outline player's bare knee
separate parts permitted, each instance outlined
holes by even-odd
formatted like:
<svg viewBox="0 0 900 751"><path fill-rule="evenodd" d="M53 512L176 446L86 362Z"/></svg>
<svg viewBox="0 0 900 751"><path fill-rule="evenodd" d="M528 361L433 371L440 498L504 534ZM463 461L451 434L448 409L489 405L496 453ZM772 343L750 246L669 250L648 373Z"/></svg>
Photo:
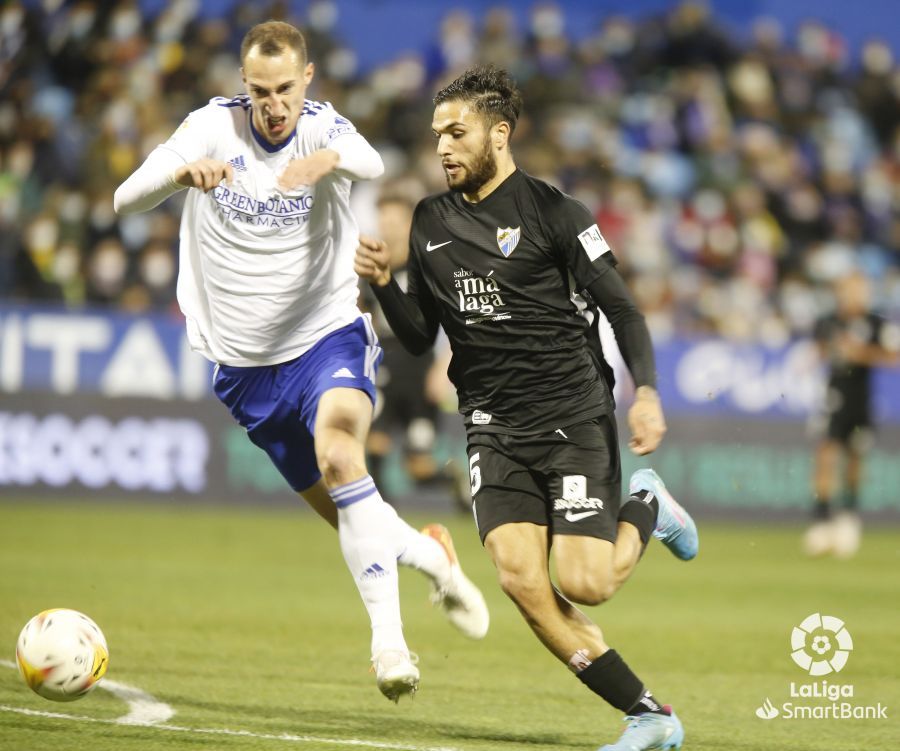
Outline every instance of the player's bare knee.
<svg viewBox="0 0 900 751"><path fill-rule="evenodd" d="M608 601L614 594L617 588L613 580L603 577L592 576L583 571L559 577L559 589L566 598L575 603L588 606L596 606Z"/></svg>
<svg viewBox="0 0 900 751"><path fill-rule="evenodd" d="M334 409L329 412L325 426L328 430L337 432L351 436L357 435L360 431L360 416L355 410L345 408L343 409Z"/></svg>
<svg viewBox="0 0 900 751"><path fill-rule="evenodd" d="M327 486L332 488L340 486L358 479L366 474L366 470L360 447L356 445L356 441L350 436L330 439L316 451L318 465Z"/></svg>

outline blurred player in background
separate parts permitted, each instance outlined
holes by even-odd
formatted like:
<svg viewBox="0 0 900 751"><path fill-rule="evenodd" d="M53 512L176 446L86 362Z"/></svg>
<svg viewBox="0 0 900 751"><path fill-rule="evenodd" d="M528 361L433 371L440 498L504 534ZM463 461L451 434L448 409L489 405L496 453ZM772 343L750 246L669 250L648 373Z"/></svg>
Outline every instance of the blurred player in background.
<svg viewBox="0 0 900 751"><path fill-rule="evenodd" d="M474 511L481 538L498 571L500 582L540 641L590 689L627 715L628 725L619 742L602 748L611 751L680 748L685 733L671 708L660 703L603 637L601 630L572 603L596 605L610 598L632 572L652 534L681 559L692 559L698 551L697 528L651 469L638 470L631 478L629 499L620 505L621 470L612 396L585 339L586 325L571 296L581 290L607 315L638 390L629 414L632 450L641 455L655 450L666 429L655 383L655 362L649 332L615 266L615 260L589 211L581 203L517 169L509 147L521 106L521 94L504 71L489 67L470 70L437 94L432 127L450 191L422 200L414 214L407 293L393 276L385 243L362 237L356 260L357 273L369 280L397 337L414 353L431 347L441 325L454 352L448 372L457 389L466 426ZM548 565L552 549L558 589L551 580Z"/></svg>
<svg viewBox="0 0 900 751"><path fill-rule="evenodd" d="M446 380L446 359L436 357L433 349L419 355L412 354L401 344L388 324L370 288L367 284L363 289L363 307L371 312L373 325L385 354L384 361L378 371L375 416L367 443L370 470L377 486L383 490L385 485L382 479L386 461L393 450L396 436L402 434L402 454L406 473L419 486L430 485L441 486L456 502L457 507L468 509L471 500L468 496L467 481L457 463L451 460L441 467L435 456L436 438L442 392L439 383ZM409 254L409 235L416 201L411 189L399 185L383 192L377 200L378 230L390 256L391 270L402 289L406 289L407 265Z"/></svg>
<svg viewBox="0 0 900 751"><path fill-rule="evenodd" d="M359 232L349 209L350 181L377 177L384 170L380 156L331 105L304 98L314 73L302 34L290 24L270 21L251 28L240 46L246 94L229 99L218 97L189 116L164 145L157 147L115 193L116 211L124 213L149 210L177 191L188 188L181 225L178 297L192 347L216 363L214 390L254 443L264 449L290 485L338 530L341 549L371 618L372 656L378 687L391 700L416 690L419 677L401 630L397 562L425 571L452 621L469 636L480 638L487 631L488 615L481 593L462 574L446 529L433 524L421 533L409 527L381 497L365 466L364 446L372 415L375 373L382 354L368 317L359 314L352 258Z"/></svg>
<svg viewBox="0 0 900 751"><path fill-rule="evenodd" d="M861 522L858 512L859 493L865 453L872 447L874 439L871 398L873 368L897 363L900 359L900 330L871 311L871 295L868 280L863 273L856 271L837 280L834 286L836 310L818 321L814 334L820 354L828 369L827 386L820 429L822 435L815 450L813 523L804 536L804 549L809 555L818 556L832 553L839 557L851 557L859 550L861 536ZM835 514L832 505L840 484L841 510Z"/></svg>

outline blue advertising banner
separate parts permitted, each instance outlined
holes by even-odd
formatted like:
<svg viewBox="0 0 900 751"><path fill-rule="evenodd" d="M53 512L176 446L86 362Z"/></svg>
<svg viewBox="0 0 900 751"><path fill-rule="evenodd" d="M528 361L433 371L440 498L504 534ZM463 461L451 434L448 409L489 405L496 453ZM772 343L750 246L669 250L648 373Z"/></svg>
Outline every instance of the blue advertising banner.
<svg viewBox="0 0 900 751"><path fill-rule="evenodd" d="M74 312L64 309L2 306L0 310L0 392L48 391L57 394L90 393L113 397L120 396L194 400L204 398L211 393L212 364L189 348L182 319L164 315L141 316L95 311Z"/></svg>
<svg viewBox="0 0 900 751"><path fill-rule="evenodd" d="M710 416L747 416L771 418L805 418L818 412L824 402L825 374L813 341L800 340L775 348L768 348L757 344L747 345L721 340L673 340L657 346L656 351L660 393L668 413ZM900 369L881 369L874 372L874 409L879 422L900 422Z"/></svg>
<svg viewBox="0 0 900 751"><path fill-rule="evenodd" d="M211 395L212 364L189 349L182 320L173 316L138 316L100 311L71 312L67 310L36 307L0 306L0 392L44 392L59 394L84 393L115 397L197 400ZM667 414L674 416L743 417L803 421L819 410L824 394L824 373L812 342L803 340L772 348L713 339L695 340L675 339L656 344L659 388ZM900 423L900 369L883 369L875 373L875 408L879 422ZM617 372L617 399L621 404L630 402L628 378L612 341L605 342Z"/></svg>

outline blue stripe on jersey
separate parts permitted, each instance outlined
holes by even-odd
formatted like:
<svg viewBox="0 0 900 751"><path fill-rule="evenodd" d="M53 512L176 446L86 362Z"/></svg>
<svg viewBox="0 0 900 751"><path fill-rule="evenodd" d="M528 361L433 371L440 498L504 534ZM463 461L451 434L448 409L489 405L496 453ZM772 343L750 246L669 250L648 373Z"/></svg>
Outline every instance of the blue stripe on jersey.
<svg viewBox="0 0 900 751"><path fill-rule="evenodd" d="M215 97L214 100L218 106L227 107L237 107L239 106L246 110L250 108L251 104L248 95L239 95L229 99L222 97Z"/></svg>
<svg viewBox="0 0 900 751"><path fill-rule="evenodd" d="M304 99L304 107L301 114L304 115L314 116L320 112L331 106L328 102L323 103L313 100Z"/></svg>
<svg viewBox="0 0 900 751"><path fill-rule="evenodd" d="M266 151L269 153L276 153L284 148L293 141L296 136L296 126L288 139L278 144L272 144L265 139L256 129L253 123L252 113L249 121L252 134L257 143Z"/></svg>

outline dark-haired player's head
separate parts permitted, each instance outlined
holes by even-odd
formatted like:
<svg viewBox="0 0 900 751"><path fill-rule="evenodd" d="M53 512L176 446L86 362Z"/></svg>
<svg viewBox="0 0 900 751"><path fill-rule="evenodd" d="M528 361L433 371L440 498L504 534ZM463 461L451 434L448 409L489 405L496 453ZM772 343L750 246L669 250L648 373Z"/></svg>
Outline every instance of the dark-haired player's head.
<svg viewBox="0 0 900 751"><path fill-rule="evenodd" d="M242 77L253 106L253 124L259 134L272 144L279 144L290 138L302 113L307 88L313 77L313 65L307 61L307 47L302 33L292 25L277 21L269 21L252 27L244 37L240 49Z"/></svg>
<svg viewBox="0 0 900 751"><path fill-rule="evenodd" d="M506 71L490 66L479 66L466 72L439 92L434 98L435 109L432 128L438 140L437 152L441 158L449 189L468 194L475 194L498 173L498 159L511 160L509 141L515 129L522 106L522 96Z"/></svg>

